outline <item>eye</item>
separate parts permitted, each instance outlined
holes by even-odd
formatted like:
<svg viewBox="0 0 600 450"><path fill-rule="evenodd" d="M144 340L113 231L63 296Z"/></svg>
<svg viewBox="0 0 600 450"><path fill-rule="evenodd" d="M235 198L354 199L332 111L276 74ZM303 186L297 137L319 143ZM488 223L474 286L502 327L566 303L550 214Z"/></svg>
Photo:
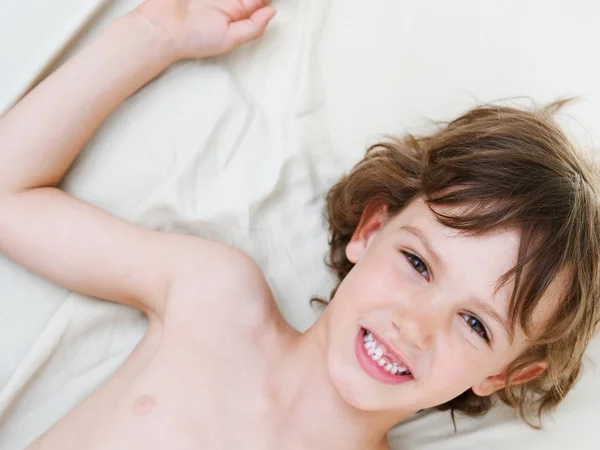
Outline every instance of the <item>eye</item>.
<svg viewBox="0 0 600 450"><path fill-rule="evenodd" d="M428 267L425 262L415 255L406 251L402 251L402 253L405 257L408 262L413 268L417 272L421 275L426 279L429 280L429 271Z"/></svg>
<svg viewBox="0 0 600 450"><path fill-rule="evenodd" d="M461 314L466 323L468 324L472 332L479 334L488 344L490 342L490 338L486 329L483 323L476 317L469 314Z"/></svg>

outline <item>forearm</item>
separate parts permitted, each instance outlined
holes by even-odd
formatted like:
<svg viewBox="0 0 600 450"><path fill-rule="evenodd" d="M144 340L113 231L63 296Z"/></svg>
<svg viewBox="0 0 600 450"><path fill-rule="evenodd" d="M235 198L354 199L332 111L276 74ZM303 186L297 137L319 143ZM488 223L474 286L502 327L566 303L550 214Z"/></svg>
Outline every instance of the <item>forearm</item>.
<svg viewBox="0 0 600 450"><path fill-rule="evenodd" d="M0 121L0 188L6 191L17 192L37 187L57 185L81 149L103 121L119 104L160 73L171 63L168 42L162 41L151 25L131 13L114 22L92 42L65 64L41 83L7 113Z"/></svg>

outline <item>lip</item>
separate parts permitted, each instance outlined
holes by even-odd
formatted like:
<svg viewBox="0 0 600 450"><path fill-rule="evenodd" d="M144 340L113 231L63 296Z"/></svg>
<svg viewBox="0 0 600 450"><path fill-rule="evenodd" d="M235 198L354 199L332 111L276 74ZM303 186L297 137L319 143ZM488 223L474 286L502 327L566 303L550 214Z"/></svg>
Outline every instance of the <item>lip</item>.
<svg viewBox="0 0 600 450"><path fill-rule="evenodd" d="M398 385L415 379L412 375L393 375L387 371L371 358L364 346L364 328L361 327L357 333L355 344L355 353L360 366L369 376L377 381L388 384ZM405 362L402 358L399 358L396 352L392 352L393 356L399 361ZM389 353L389 349L384 341L380 341L385 345Z"/></svg>

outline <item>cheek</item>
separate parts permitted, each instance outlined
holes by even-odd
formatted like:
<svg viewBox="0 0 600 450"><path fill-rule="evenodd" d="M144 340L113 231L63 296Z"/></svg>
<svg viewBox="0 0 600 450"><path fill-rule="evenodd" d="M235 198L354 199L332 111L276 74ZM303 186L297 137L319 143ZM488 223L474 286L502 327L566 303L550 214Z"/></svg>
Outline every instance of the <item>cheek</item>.
<svg viewBox="0 0 600 450"><path fill-rule="evenodd" d="M427 390L431 393L430 401L431 405L438 405L446 402L456 397L476 384L477 380L476 367L466 362L470 360L465 358L458 351L457 354L447 354L442 358L438 358L433 364L434 369L431 373Z"/></svg>
<svg viewBox="0 0 600 450"><path fill-rule="evenodd" d="M344 302L352 303L357 308L361 310L367 310L384 306L388 306L402 297L409 296L414 296L419 285L407 264L401 260L402 255L390 254L381 255L373 254L358 263L343 281L338 291L339 296L344 298Z"/></svg>
<svg viewBox="0 0 600 450"><path fill-rule="evenodd" d="M484 356L484 352L478 349L474 348L464 336L464 330L454 328L451 333L444 336L440 336L440 340L436 346L435 357L432 366L434 369L436 379L443 381L451 380L457 383L466 388L471 386L463 386L470 383L471 381L476 380L485 364L489 363Z"/></svg>
<svg viewBox="0 0 600 450"><path fill-rule="evenodd" d="M465 337L459 336L456 341L438 350L436 359L433 364L432 381L438 388L436 390L449 399L453 398L475 385L491 374L490 369L493 363L489 353L472 347L467 341L461 342L459 341Z"/></svg>

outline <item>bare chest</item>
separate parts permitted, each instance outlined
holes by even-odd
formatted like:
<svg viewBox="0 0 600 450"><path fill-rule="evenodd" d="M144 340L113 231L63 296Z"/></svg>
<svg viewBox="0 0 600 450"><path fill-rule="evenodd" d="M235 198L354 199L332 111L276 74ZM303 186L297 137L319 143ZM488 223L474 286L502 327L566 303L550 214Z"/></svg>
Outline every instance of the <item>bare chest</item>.
<svg viewBox="0 0 600 450"><path fill-rule="evenodd" d="M216 339L204 348L171 348L153 360L147 371L123 398L114 422L128 442L136 442L146 449L195 449L200 448L223 449L250 448L269 448L268 438L276 413L269 408L269 395L264 373L268 364L268 356L257 351L247 337L245 343L239 346L219 346Z"/></svg>
<svg viewBox="0 0 600 450"><path fill-rule="evenodd" d="M167 449L177 450L200 449L265 449L279 447L273 440L272 431L277 415L270 405L268 376L274 345L265 343L269 336L256 327L240 326L236 321L208 323L204 322L173 327L166 326L158 331L150 331L128 360L110 380L85 401L73 410L43 437L38 448L50 449L86 448L90 450L101 449Z"/></svg>

